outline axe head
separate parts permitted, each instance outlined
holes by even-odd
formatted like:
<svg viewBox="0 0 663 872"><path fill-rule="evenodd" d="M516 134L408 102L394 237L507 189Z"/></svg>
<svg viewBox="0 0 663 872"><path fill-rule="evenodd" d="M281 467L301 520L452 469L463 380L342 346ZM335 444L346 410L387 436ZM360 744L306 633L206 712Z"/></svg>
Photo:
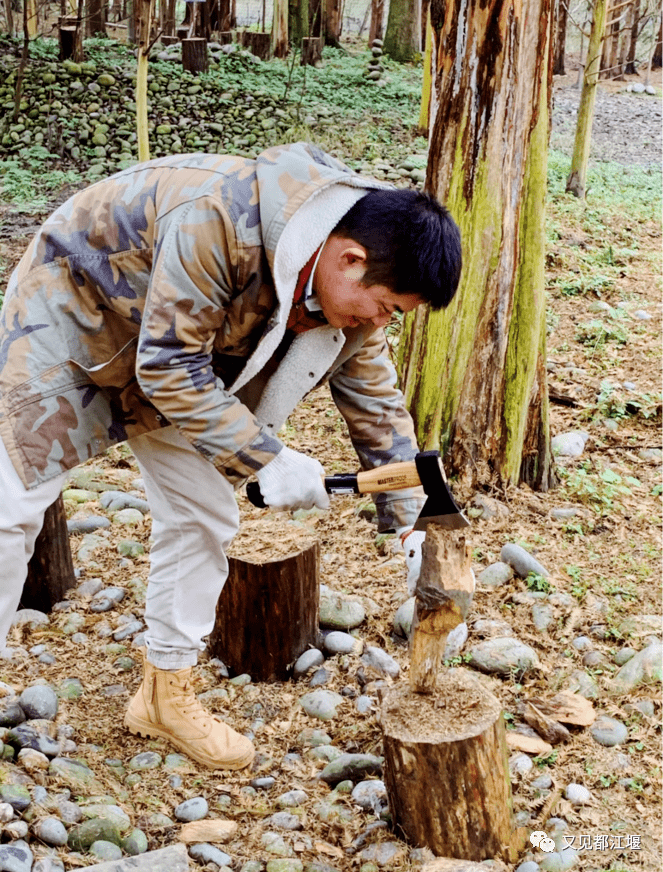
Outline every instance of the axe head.
<svg viewBox="0 0 663 872"><path fill-rule="evenodd" d="M425 530L429 523L435 523L445 529L450 530L460 529L469 526L469 521L456 503L449 489L440 456L439 451L426 451L418 454L415 459L418 474L427 498L426 502L413 528L415 530Z"/></svg>

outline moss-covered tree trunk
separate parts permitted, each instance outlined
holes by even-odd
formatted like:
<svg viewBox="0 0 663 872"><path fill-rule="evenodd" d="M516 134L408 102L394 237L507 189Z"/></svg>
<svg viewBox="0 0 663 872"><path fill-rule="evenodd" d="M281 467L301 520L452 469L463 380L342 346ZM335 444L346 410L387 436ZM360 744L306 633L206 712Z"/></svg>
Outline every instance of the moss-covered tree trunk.
<svg viewBox="0 0 663 872"><path fill-rule="evenodd" d="M590 38L585 66L582 90L578 110L576 131L570 172L565 189L584 199L585 193L586 177L590 151L592 126L596 96L599 78L602 42L605 29L607 6L607 0L595 0Z"/></svg>
<svg viewBox="0 0 663 872"><path fill-rule="evenodd" d="M430 6L427 11L427 18L425 34L425 46L423 64L423 74L422 97L420 106L419 127L419 132L423 135L427 135L429 128L431 102L433 53L432 50L432 30L430 18Z"/></svg>
<svg viewBox="0 0 663 872"><path fill-rule="evenodd" d="M464 268L459 291L449 309L436 313L422 307L407 317L399 350L401 381L422 448L443 448L446 467L468 485L493 483L505 486L524 480L545 491L554 481L549 435L545 353L544 210L551 73L552 0L526 0L519 6L503 0L432 0L431 7L436 74L435 114L432 128L426 188L449 206L463 234Z"/></svg>
<svg viewBox="0 0 663 872"><path fill-rule="evenodd" d="M411 62L421 51L421 0L391 0L390 4L386 31L384 39L384 52L393 59L400 62Z"/></svg>

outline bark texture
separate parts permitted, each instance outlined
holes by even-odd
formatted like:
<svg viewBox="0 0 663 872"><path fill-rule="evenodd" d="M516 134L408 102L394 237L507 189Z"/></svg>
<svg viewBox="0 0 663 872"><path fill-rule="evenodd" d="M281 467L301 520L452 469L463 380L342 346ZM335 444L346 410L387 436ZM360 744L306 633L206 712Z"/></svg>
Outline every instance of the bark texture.
<svg viewBox="0 0 663 872"><path fill-rule="evenodd" d="M282 58L287 56L289 48L288 41L288 13L289 9L287 0L274 0L273 7L272 40L272 53L274 57Z"/></svg>
<svg viewBox="0 0 663 872"><path fill-rule="evenodd" d="M196 37L182 40L182 63L184 69L193 74L203 73L207 71L207 40L201 37Z"/></svg>
<svg viewBox="0 0 663 872"><path fill-rule="evenodd" d="M421 51L421 0L390 0L388 18L384 42L384 52L398 62L411 62Z"/></svg>
<svg viewBox="0 0 663 872"><path fill-rule="evenodd" d="M532 467L538 471L536 486L544 491L554 483L548 428L544 338L545 316L543 207L546 184L546 153L552 73L552 0L527 0L521 5L499 0L431 1L435 69L434 110L426 188L448 206L462 231L464 267L459 292L449 308L438 313L421 308L407 318L399 351L402 384L422 448L444 450L446 468L470 486L489 482L503 486L529 479ZM528 456L536 451L536 463Z"/></svg>
<svg viewBox="0 0 663 872"><path fill-rule="evenodd" d="M319 599L319 544L315 542L304 550L287 557L270 561L230 558L228 578L218 602L215 626L210 638L209 651L219 657L233 674L249 673L255 681L275 681L289 678L295 661L307 648L317 644Z"/></svg>
<svg viewBox="0 0 663 872"><path fill-rule="evenodd" d="M76 585L63 499L61 495L46 511L41 532L36 540L33 555L28 566L28 573L21 597L21 607L35 609L46 613L50 612L54 604L63 600L67 591Z"/></svg>
<svg viewBox="0 0 663 872"><path fill-rule="evenodd" d="M395 826L412 845L429 848L435 855L477 861L507 855L513 835L511 794L504 726L499 701L484 688L476 678L463 670L451 670L444 674L435 698L414 693L400 684L386 694L381 710L385 763L385 782Z"/></svg>

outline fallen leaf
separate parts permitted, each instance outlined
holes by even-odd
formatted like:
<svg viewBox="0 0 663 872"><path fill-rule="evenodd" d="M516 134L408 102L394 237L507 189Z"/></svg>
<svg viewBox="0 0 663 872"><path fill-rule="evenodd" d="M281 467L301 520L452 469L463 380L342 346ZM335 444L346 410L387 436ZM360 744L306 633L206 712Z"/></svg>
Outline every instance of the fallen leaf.
<svg viewBox="0 0 663 872"><path fill-rule="evenodd" d="M596 720L596 713L590 700L586 699L578 694L563 690L548 701L537 699L530 700L542 713L562 723L580 726L590 726Z"/></svg>
<svg viewBox="0 0 663 872"><path fill-rule="evenodd" d="M345 856L344 852L339 848L322 841L314 841L314 848L318 851L333 857L340 858L346 857Z"/></svg>
<svg viewBox="0 0 663 872"><path fill-rule="evenodd" d="M551 753L553 749L551 745L541 739L525 736L519 733L509 730L506 734L507 745L512 749L522 751L529 754L534 754L538 756L546 756Z"/></svg>
<svg viewBox="0 0 663 872"><path fill-rule="evenodd" d="M236 822L228 820L212 819L207 820L193 821L183 825L178 836L179 840L188 844L201 842L220 843L226 842L233 838L237 832L239 826Z"/></svg>

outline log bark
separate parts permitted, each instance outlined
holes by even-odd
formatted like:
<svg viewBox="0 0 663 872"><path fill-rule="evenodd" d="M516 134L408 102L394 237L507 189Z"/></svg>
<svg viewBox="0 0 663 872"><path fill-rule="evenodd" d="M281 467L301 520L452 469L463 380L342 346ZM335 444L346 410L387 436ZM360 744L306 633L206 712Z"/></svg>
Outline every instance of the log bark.
<svg viewBox="0 0 663 872"><path fill-rule="evenodd" d="M207 41L203 38L197 37L182 40L182 63L185 70L194 74L203 73L207 71Z"/></svg>
<svg viewBox="0 0 663 872"><path fill-rule="evenodd" d="M318 37L302 38L301 65L316 65L322 62L322 39Z"/></svg>
<svg viewBox="0 0 663 872"><path fill-rule="evenodd" d="M229 558L229 575L218 602L215 625L208 647L211 654L220 658L232 674L249 673L255 681L279 681L289 678L295 661L308 647L318 644L319 578L319 544L314 542L302 550L290 555L271 560L257 557L249 559Z"/></svg>
<svg viewBox="0 0 663 872"><path fill-rule="evenodd" d="M423 543L421 572L416 589L415 609L410 640L410 666L409 677L410 687L413 692L428 693L436 691L439 670L449 632L465 620L470 606L475 586L474 579L471 569L471 548L464 533L445 530L430 523Z"/></svg>
<svg viewBox="0 0 663 872"><path fill-rule="evenodd" d="M421 51L421 0L390 0L387 24L384 40L384 52L397 62L412 62Z"/></svg>
<svg viewBox="0 0 663 872"><path fill-rule="evenodd" d="M61 496L46 510L42 529L36 540L33 555L28 566L28 574L23 590L20 603L22 608L30 608L49 613L54 604L64 599L67 591L76 585L73 562L69 542L64 504Z"/></svg>
<svg viewBox="0 0 663 872"><path fill-rule="evenodd" d="M471 673L455 668L445 673L435 695L414 694L403 684L394 687L385 696L381 710L385 763L385 781L394 825L412 845L429 848L435 855L476 861L508 855L514 835L512 825L512 805L504 724L500 704Z"/></svg>

